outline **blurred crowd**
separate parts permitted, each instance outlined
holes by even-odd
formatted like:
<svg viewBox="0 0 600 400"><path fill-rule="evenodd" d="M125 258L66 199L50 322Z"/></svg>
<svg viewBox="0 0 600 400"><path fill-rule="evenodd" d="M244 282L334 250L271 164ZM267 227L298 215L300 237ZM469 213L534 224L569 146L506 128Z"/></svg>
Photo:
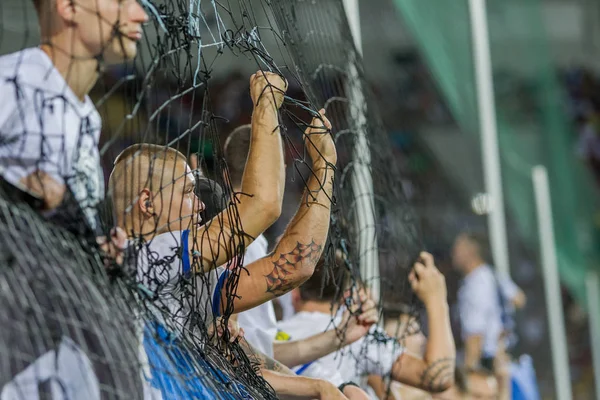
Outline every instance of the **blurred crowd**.
<svg viewBox="0 0 600 400"><path fill-rule="evenodd" d="M566 89L568 110L574 123L576 135L576 152L583 162L587 164L594 177L600 186L600 80L597 74L590 70L583 68L572 68L561 73L561 77Z"/></svg>

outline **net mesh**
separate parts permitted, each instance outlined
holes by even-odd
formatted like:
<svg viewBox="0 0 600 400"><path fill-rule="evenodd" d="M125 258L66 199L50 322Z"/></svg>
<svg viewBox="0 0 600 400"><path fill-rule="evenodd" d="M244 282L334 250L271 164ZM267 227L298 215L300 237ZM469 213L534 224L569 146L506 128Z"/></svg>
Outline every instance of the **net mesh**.
<svg viewBox="0 0 600 400"><path fill-rule="evenodd" d="M244 69L273 72L286 77L290 85L279 115L279 127L292 173L290 191L303 192L315 170L302 140L318 109L324 108L332 123L338 158L328 241L322 246L308 245L281 253L288 259L298 251L316 259L323 250L329 277L340 267L350 271L352 289L371 287L389 315L407 314L413 319L419 311L407 285L407 274L422 247L416 219L402 191L401 174L363 76L362 61L353 44L341 1L248 1L226 2L185 0L135 1L77 0L74 4L83 39L62 47L42 36L43 47L55 60L32 48L5 56L0 63L0 84L8 97L0 112L0 161L3 167L1 232L3 301L0 388L12 398L41 398L48 393L61 398L275 398L274 390L257 373L259 362L236 343L228 343L227 322L232 311L240 278L250 270L243 268L244 231L235 199L239 197L229 181L222 151L223 135L248 120L253 106L247 93L247 78L229 74L223 83L212 77L236 63ZM126 232L130 238L123 262L116 262L100 248L122 218L116 193L127 193L126 213L140 203L136 180L144 179L150 189L165 194L187 176L153 161L149 174L140 148L127 161L130 173L119 184L123 188L104 187L117 156L124 148L141 142L171 147L186 155L198 178L206 174L224 189L215 202L227 208L199 229L191 215L176 215L177 229ZM31 21L35 12L27 1L1 4L2 17ZM216 260L231 259L223 297L219 300L212 295L221 275ZM9 23L0 39L2 49L19 50L26 47L34 26L25 27L25 44L15 49ZM52 2L37 1L42 33L50 22L46 9ZM187 244L205 241L217 243L209 254ZM377 332L363 342L393 340ZM168 214L180 210L182 204L170 204ZM344 253L344 263L336 262L336 249ZM351 356L363 359L367 347ZM142 33L136 30L147 14ZM174 276L173 265L184 270ZM312 192L300 202L310 202Z"/></svg>

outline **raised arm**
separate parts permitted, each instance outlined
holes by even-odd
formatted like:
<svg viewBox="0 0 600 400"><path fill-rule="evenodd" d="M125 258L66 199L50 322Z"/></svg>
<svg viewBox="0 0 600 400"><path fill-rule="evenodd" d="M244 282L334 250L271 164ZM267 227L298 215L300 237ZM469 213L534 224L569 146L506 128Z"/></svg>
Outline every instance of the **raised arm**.
<svg viewBox="0 0 600 400"><path fill-rule="evenodd" d="M334 142L330 132L331 126L325 115L325 111L321 109L321 116L313 119L311 126L305 131L305 147L313 162L312 169L313 173L308 181L299 209L274 250L271 254L246 266L250 274L242 272L239 278L232 312L237 313L254 307L284 294L298 286L312 276L316 264L322 253L329 229L331 202L333 189L334 169L337 158Z"/></svg>
<svg viewBox="0 0 600 400"><path fill-rule="evenodd" d="M274 358L290 368L300 365L312 362L336 351L343 347L353 343L366 335L373 324L377 323L379 316L375 302L367 298L363 291L361 294L361 314L356 316L348 311L345 312L344 317L338 326L345 330L342 334L335 329L328 330L301 340L274 343Z"/></svg>
<svg viewBox="0 0 600 400"><path fill-rule="evenodd" d="M251 143L242 181L241 193L236 193L231 205L196 232L191 239L191 248L199 251L207 262L203 263L204 271L226 263L235 255L237 249L245 248L279 218L282 206L285 181L285 174L281 135L279 129L278 110L282 103L287 84L280 76L272 73L259 71L250 78L250 90L254 105L251 129Z"/></svg>
<svg viewBox="0 0 600 400"><path fill-rule="evenodd" d="M402 383L433 393L440 393L450 388L454 382L454 375L456 352L450 324L449 311L447 301L447 291L444 277L435 266L432 254L422 252L420 256L422 262L417 262L408 277L413 290L425 305L429 324L429 336L426 347L425 354L423 359L405 352L395 362L392 371L392 378Z"/></svg>

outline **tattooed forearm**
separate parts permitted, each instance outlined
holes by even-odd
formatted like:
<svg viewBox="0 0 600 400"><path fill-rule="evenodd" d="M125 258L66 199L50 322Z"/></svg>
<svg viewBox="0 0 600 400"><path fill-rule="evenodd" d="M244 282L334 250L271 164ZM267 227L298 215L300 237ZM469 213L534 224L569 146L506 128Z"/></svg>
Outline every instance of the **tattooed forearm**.
<svg viewBox="0 0 600 400"><path fill-rule="evenodd" d="M261 368L285 374L291 375L295 375L291 370L282 364L259 351L255 349L246 341L242 340L240 344L245 352L252 362L256 363Z"/></svg>
<svg viewBox="0 0 600 400"><path fill-rule="evenodd" d="M258 357L262 361L261 365L268 370L285 374L294 375L292 371L288 369L288 368L277 361L264 354L259 353Z"/></svg>
<svg viewBox="0 0 600 400"><path fill-rule="evenodd" d="M308 244L303 244L298 242L294 249L288 253L280 253L278 258L273 263L274 267L271 273L265 276L267 281L267 292L276 296L280 296L288 292L298 285L298 281L295 275L296 270L306 262L316 264L321 254L322 246L312 241Z"/></svg>
<svg viewBox="0 0 600 400"><path fill-rule="evenodd" d="M421 375L420 382L420 387L424 390L434 393L442 392L448 389L454 379L455 367L455 358L441 358L429 364L425 369Z"/></svg>

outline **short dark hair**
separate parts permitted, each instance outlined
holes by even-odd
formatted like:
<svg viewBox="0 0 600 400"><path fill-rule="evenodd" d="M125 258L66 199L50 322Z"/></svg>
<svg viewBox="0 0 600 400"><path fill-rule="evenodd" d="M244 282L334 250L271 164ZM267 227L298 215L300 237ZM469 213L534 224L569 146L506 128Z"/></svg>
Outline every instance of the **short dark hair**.
<svg viewBox="0 0 600 400"><path fill-rule="evenodd" d="M382 300L382 310L384 314L387 319L397 319L404 315L416 315L418 311L418 308L416 304L411 304L402 302Z"/></svg>
<svg viewBox="0 0 600 400"><path fill-rule="evenodd" d="M43 4L47 2L47 0L32 0L33 5L38 13L41 9L43 5Z"/></svg>
<svg viewBox="0 0 600 400"><path fill-rule="evenodd" d="M238 127L229 134L224 144L224 158L227 164L231 183L234 187L238 187L241 185L245 167L249 153L251 140L251 135L252 129L250 124L246 124ZM282 139L282 150L285 154L285 143Z"/></svg>
<svg viewBox="0 0 600 400"><path fill-rule="evenodd" d="M250 148L251 136L251 125L247 124L238 127L229 134L224 145L224 157L227 164L231 182L234 187L241 185L243 175Z"/></svg>
<svg viewBox="0 0 600 400"><path fill-rule="evenodd" d="M220 185L216 182L205 177L196 177L195 193L205 205L205 209L201 214L204 223L210 220L220 213L227 205L226 195Z"/></svg>
<svg viewBox="0 0 600 400"><path fill-rule="evenodd" d="M470 231L468 232L463 232L462 235L464 237L472 243L476 245L478 250L479 255L483 260L487 262L491 262L491 255L488 236L483 232L474 232Z"/></svg>
<svg viewBox="0 0 600 400"><path fill-rule="evenodd" d="M344 263L343 258L339 253L334 256L324 253L321 257L316 266L313 275L303 284L299 288L301 298L305 301L311 301L326 302L330 303L335 302L341 299L350 275ZM328 265L327 259L331 259L335 257L335 266Z"/></svg>

